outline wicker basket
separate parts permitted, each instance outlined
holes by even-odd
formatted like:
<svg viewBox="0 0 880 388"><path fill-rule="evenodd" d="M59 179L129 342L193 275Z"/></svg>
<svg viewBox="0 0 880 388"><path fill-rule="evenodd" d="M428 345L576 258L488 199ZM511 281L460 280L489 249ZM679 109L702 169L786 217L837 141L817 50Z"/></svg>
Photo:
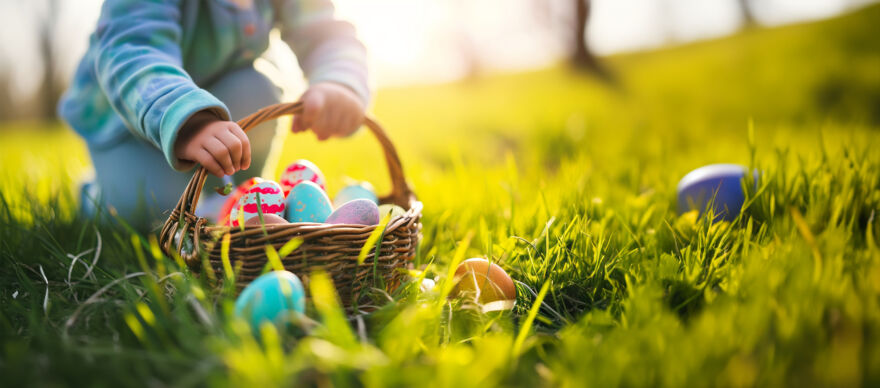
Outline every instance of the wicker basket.
<svg viewBox="0 0 880 388"><path fill-rule="evenodd" d="M285 269L299 275L307 284L309 273L320 268L331 276L344 305L350 306L358 301L365 290L384 284L386 290L391 290L399 285L406 266L413 257L420 237L422 204L417 199L405 180L401 163L393 145L379 124L367 117L365 124L383 147L392 183L392 193L380 199L380 203L396 204L408 210L404 215L392 218L387 225L381 242L377 242L379 254L373 248L362 265L357 262L358 254L376 226L303 223L266 225L266 235L260 226L247 226L243 229L209 225L207 219L196 217L194 211L207 176L206 170L202 167L198 168L161 231L160 244L168 255L178 254L194 272L200 271L204 261L218 274L223 274L224 267L221 257L221 240L226 233L230 236L229 254L232 268L239 268L236 280L239 290L261 274L268 261L265 252L265 245L269 244L278 249L292 238L299 237L304 241L296 250L281 259ZM261 123L285 115L302 113L302 103L296 102L269 106L239 121L241 127L245 132ZM189 245L181 242L189 240L193 243Z"/></svg>

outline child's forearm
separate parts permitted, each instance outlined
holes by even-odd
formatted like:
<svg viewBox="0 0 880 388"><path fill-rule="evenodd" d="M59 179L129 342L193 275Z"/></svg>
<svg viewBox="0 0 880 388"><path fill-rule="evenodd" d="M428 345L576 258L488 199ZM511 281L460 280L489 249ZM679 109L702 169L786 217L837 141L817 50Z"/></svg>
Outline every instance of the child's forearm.
<svg viewBox="0 0 880 388"><path fill-rule="evenodd" d="M209 93L196 86L187 73L183 70L179 41L181 36L179 1L168 0L150 3L150 7L140 6L136 0L107 0L104 5L95 35L100 47L97 53L95 69L99 84L116 112L120 115L130 129L162 150L171 166L178 169L185 167L174 156L173 148L179 131L186 121L198 112L208 110L213 112L222 119L228 119L229 113L224 104Z"/></svg>
<svg viewBox="0 0 880 388"><path fill-rule="evenodd" d="M342 85L352 90L361 100L364 105L369 105L371 94L367 74L367 59L365 46L358 40L354 27L349 23L335 19L333 6L331 0L283 0L278 11L279 21L282 37L295 52L305 75L311 84L330 82Z"/></svg>

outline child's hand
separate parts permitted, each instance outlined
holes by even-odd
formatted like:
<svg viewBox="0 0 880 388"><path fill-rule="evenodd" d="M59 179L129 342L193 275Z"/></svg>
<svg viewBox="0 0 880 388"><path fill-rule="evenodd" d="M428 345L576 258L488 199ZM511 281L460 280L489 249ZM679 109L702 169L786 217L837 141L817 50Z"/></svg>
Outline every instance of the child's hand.
<svg viewBox="0 0 880 388"><path fill-rule="evenodd" d="M195 115L184 125L179 134L174 149L174 153L177 158L186 161L197 162L206 168L208 172L219 177L232 174L240 170L245 170L249 168L251 161L251 153L250 144L247 136L237 123L230 121L221 121L209 112L200 112Z"/></svg>
<svg viewBox="0 0 880 388"><path fill-rule="evenodd" d="M326 82L313 85L302 95L301 100L304 105L303 114L295 116L292 127L292 132L297 133L311 128L319 140L325 140L333 136L342 137L350 135L362 125L365 115L365 107L356 94L346 87L335 83Z"/></svg>

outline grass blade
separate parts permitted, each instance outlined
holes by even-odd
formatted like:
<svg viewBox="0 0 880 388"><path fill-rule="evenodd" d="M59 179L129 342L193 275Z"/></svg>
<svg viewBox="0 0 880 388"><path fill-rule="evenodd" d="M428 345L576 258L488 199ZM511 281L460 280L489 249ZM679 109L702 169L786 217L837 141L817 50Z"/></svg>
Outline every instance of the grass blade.
<svg viewBox="0 0 880 388"><path fill-rule="evenodd" d="M383 235L388 222L392 218L390 213L384 216L376 226L374 230L370 235L366 241L359 254L357 261L359 265L363 264L367 256L370 251L377 243L381 239Z"/></svg>
<svg viewBox="0 0 880 388"><path fill-rule="evenodd" d="M527 335L530 331L534 320L536 317L546 295L549 289L550 282L545 282L533 303L525 320L522 325L513 345L513 354L518 357L521 353L523 344Z"/></svg>

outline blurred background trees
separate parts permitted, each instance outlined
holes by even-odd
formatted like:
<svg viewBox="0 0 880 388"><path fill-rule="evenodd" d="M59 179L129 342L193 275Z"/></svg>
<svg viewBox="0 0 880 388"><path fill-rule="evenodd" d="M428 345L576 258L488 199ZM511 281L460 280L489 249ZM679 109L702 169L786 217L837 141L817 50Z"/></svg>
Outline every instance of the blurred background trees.
<svg viewBox="0 0 880 388"><path fill-rule="evenodd" d="M42 15L37 23L38 45L39 58L42 64L42 79L37 89L37 104L39 104L39 114L43 117L54 117L57 105L66 83L59 67L59 61L55 58L59 50L56 30L58 29L60 8L57 0L44 0L44 6L41 11Z"/></svg>
<svg viewBox="0 0 880 388"><path fill-rule="evenodd" d="M741 13L743 26L747 28L756 25L756 20L751 8L750 0L738 0L737 2Z"/></svg>
<svg viewBox="0 0 880 388"><path fill-rule="evenodd" d="M58 0L33 0L25 2L5 2L0 10L17 9L17 14L4 12L0 13L13 18L24 16L24 18L4 21L8 27L11 23L15 31L2 34L3 45L0 51L0 120L8 119L55 118L56 105L71 75L60 59L62 55L72 55L65 37L72 32L63 30L68 26L61 23L61 13L65 11ZM14 77L27 77L35 80L29 87L21 88L13 86L17 83ZM22 57L30 57L36 66L28 66L27 61L23 64ZM85 37L74 33L75 39L83 39ZM28 68L12 69L20 66Z"/></svg>
<svg viewBox="0 0 880 388"><path fill-rule="evenodd" d="M874 1L869 0L549 0L336 0L339 14L355 23L371 52L373 72L379 86L440 82L458 79L474 79L489 71L510 71L547 66L566 61L583 73L614 84L614 70L601 59L605 55L709 38L732 33L742 28L760 25L772 25L831 16ZM85 49L88 35L94 27L102 0L35 0L24 2L0 0L0 11L7 19L0 27L0 120L19 119L53 119L57 102L71 76L79 57Z"/></svg>
<svg viewBox="0 0 880 388"><path fill-rule="evenodd" d="M591 48L589 38L587 37L591 6L592 0L573 0L574 6L574 16L573 31L575 39L571 61L576 69L585 71L595 76L606 83L615 83L614 78L612 74L596 55Z"/></svg>

